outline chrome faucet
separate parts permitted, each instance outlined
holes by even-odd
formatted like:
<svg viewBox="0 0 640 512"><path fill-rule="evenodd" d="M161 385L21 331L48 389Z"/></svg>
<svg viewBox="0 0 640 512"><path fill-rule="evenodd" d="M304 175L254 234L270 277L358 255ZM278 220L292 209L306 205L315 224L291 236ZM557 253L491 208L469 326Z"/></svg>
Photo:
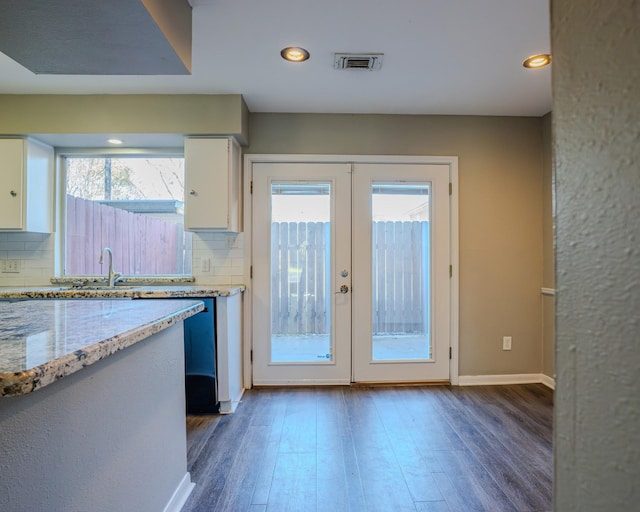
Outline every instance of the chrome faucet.
<svg viewBox="0 0 640 512"><path fill-rule="evenodd" d="M121 273L115 272L113 269L113 255L112 251L109 247L105 247L102 251L100 256L99 263L101 266L103 263L103 258L105 251L109 256L109 265L108 272L109 270L108 283L108 287L114 287L117 280L121 275Z"/></svg>

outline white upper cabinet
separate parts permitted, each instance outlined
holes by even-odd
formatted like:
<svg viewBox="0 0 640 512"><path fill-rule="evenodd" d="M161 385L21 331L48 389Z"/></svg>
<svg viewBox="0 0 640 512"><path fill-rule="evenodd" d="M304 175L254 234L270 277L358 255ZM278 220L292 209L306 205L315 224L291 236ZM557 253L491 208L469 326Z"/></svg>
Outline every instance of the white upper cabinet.
<svg viewBox="0 0 640 512"><path fill-rule="evenodd" d="M54 149L33 139L13 138L14 139L0 139L0 230L51 233L54 229Z"/></svg>
<svg viewBox="0 0 640 512"><path fill-rule="evenodd" d="M241 231L240 220L240 148L235 139L229 137L209 138L190 137L185 139L185 229L192 231L208 231L237 232Z"/></svg>

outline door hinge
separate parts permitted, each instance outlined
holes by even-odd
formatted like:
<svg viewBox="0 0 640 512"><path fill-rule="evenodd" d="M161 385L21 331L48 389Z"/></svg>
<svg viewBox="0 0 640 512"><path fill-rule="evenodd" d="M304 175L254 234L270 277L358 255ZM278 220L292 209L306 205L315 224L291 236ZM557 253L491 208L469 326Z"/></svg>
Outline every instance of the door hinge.
<svg viewBox="0 0 640 512"><path fill-rule="evenodd" d="M251 181L250 184L250 194L254 193L253 192L253 181Z"/></svg>
<svg viewBox="0 0 640 512"><path fill-rule="evenodd" d="M449 195L452 195L453 186L451 182L449 184Z"/></svg>
<svg viewBox="0 0 640 512"><path fill-rule="evenodd" d="M451 264L449 267L450 278L451 277L452 277L453 272L453 268Z"/></svg>
<svg viewBox="0 0 640 512"><path fill-rule="evenodd" d="M452 347L450 347L449 352L449 359L452 359Z"/></svg>
<svg viewBox="0 0 640 512"><path fill-rule="evenodd" d="M251 348L250 353L250 361L252 364L253 360L253 351Z"/></svg>
<svg viewBox="0 0 640 512"><path fill-rule="evenodd" d="M254 267L250 266L250 279L254 278L253 277L253 268Z"/></svg>

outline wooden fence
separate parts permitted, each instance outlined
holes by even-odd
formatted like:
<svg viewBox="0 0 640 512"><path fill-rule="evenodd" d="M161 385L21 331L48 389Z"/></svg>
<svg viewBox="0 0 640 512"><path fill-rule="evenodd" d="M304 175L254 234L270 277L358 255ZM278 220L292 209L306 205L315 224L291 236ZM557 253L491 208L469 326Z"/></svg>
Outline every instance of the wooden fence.
<svg viewBox="0 0 640 512"><path fill-rule="evenodd" d="M372 242L373 249L373 275L372 290L373 312L373 334L406 333L424 333L428 331L428 321L426 317L428 310L429 270L429 223L425 221L411 222L374 222Z"/></svg>
<svg viewBox="0 0 640 512"><path fill-rule="evenodd" d="M315 222L302 223L286 222L272 223L271 240L271 312L272 334L326 334L329 324L330 307L326 293L329 277L327 256L330 252L330 238L329 223Z"/></svg>
<svg viewBox="0 0 640 512"><path fill-rule="evenodd" d="M113 265L115 270L125 275L181 274L190 273L191 259L191 233L185 233L182 225L90 201L67 195L65 274L70 275L95 275L106 274L107 270L106 260L102 266L98 263L102 249L108 246L113 250Z"/></svg>
<svg viewBox="0 0 640 512"><path fill-rule="evenodd" d="M330 236L329 223L292 223L272 223L271 242L271 314L272 334L281 335L326 334L330 325L330 288L331 276L329 272ZM405 333L424 333L428 331L429 269L429 222L373 222L373 272L372 293L374 334Z"/></svg>

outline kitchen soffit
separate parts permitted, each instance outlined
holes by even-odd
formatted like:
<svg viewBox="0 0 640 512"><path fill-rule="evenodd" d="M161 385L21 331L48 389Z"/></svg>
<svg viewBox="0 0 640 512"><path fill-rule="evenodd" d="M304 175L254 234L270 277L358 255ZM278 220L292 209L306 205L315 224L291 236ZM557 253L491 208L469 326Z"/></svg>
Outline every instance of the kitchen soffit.
<svg viewBox="0 0 640 512"><path fill-rule="evenodd" d="M186 0L171 1L153 0L47 0L2 0L0 20L0 51L36 74L77 75L156 75L189 74L191 66L191 8Z"/></svg>

